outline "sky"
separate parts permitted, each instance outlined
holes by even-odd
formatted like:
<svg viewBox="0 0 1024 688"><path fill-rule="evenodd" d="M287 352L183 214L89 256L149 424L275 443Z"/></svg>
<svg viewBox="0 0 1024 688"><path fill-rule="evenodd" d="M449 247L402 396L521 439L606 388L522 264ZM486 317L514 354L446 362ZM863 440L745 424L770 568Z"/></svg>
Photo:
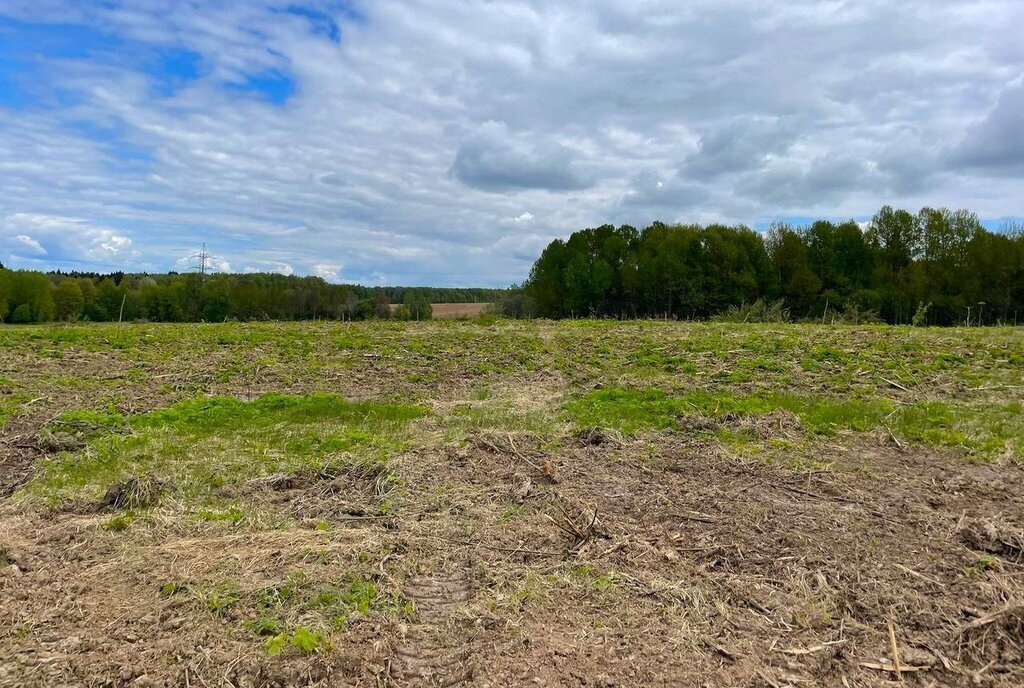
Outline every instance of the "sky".
<svg viewBox="0 0 1024 688"><path fill-rule="evenodd" d="M252 0L0 0L0 261L8 267L97 271L184 271L198 264L194 256L205 242L215 270L319 275L330 281L409 285L504 286L523 280L541 250L551 239L605 223L644 226L655 220L742 223L761 229L774 220L799 218L868 219L881 205L969 207L990 227L1024 215L1024 7L1022 0L686 0L354 0L295 3Z"/></svg>

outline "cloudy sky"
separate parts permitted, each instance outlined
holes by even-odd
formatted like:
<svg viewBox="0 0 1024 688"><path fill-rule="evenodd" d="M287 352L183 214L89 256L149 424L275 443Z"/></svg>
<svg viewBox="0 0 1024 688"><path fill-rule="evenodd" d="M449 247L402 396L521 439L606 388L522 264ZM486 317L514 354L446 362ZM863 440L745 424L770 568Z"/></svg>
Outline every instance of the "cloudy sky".
<svg viewBox="0 0 1024 688"><path fill-rule="evenodd" d="M884 202L915 209L927 204L972 208L991 226L1024 214L1024 4L1019 0L776 0L364 0L296 3L252 0L0 0L0 260L7 266L97 270L185 270L204 241L223 270L318 274L332 281L399 284L504 285L523 279L540 249L552 238L606 222L644 225L653 220L743 222L759 227L780 218L867 218Z"/></svg>

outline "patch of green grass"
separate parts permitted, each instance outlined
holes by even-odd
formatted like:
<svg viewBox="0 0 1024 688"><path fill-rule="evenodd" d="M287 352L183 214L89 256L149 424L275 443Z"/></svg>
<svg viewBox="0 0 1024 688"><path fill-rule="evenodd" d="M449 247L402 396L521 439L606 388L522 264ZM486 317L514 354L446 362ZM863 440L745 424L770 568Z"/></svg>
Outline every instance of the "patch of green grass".
<svg viewBox="0 0 1024 688"><path fill-rule="evenodd" d="M1024 459L1024 406L1019 402L997 405L969 404L957 404L935 401L922 401L899 409L892 419L892 429L912 441L932 445L964 448L983 459L994 455L1006 455L1019 461Z"/></svg>
<svg viewBox="0 0 1024 688"><path fill-rule="evenodd" d="M245 512L235 504L225 509L221 510L207 509L201 509L195 513L200 520L208 522L227 522L237 524L241 522L245 517Z"/></svg>
<svg viewBox="0 0 1024 688"><path fill-rule="evenodd" d="M1007 453L1019 458L1024 455L1024 404L1014 402L997 405L961 404L943 401L925 401L900 405L886 399L849 397L843 398L765 392L737 395L727 391L703 390L674 395L657 388L642 389L607 388L595 390L566 403L562 409L576 427L610 427L627 434L678 428L680 418L691 413L716 419L733 414L753 417L780 410L794 413L808 431L821 435L832 435L839 431L865 432L884 428L915 442L936 446L960 447L984 457ZM721 440L732 443L746 444L747 438L729 431Z"/></svg>
<svg viewBox="0 0 1024 688"><path fill-rule="evenodd" d="M283 424L308 425L323 422L357 425L369 421L380 424L406 423L425 415L425 410L418 406L369 402L351 402L338 395L321 393L297 396L274 393L267 393L250 402L230 397L199 398L186 400L168 408L141 415L131 420L135 430L154 429L172 429L188 436L202 438L218 434L269 428Z"/></svg>
<svg viewBox="0 0 1024 688"><path fill-rule="evenodd" d="M134 517L129 511L112 517L106 521L101 526L102 530L109 532L121 532L128 529L134 521Z"/></svg>
<svg viewBox="0 0 1024 688"><path fill-rule="evenodd" d="M21 491L24 496L53 503L78 499L100 498L108 487L136 475L158 476L179 496L191 501L217 501L224 491L260 476L322 471L333 467L379 463L402 446L408 424L428 413L421 405L355 402L330 394L291 396L271 393L249 403L230 397L189 399L168 408L126 419L130 432L106 432L90 438L86 450L41 461L34 477ZM223 513L199 512L200 519L240 521L240 512L229 510ZM110 420L107 416L80 414L73 417Z"/></svg>
<svg viewBox="0 0 1024 688"><path fill-rule="evenodd" d="M15 414L20 408L23 402L27 400L26 395L15 393L0 396L0 427L3 427L9 417Z"/></svg>
<svg viewBox="0 0 1024 688"><path fill-rule="evenodd" d="M293 647L306 654L317 654L327 652L330 648L329 639L325 634L308 628L304 626L299 626L289 631L282 632L268 639L265 645L266 650L272 657L280 654L289 647Z"/></svg>
<svg viewBox="0 0 1024 688"><path fill-rule="evenodd" d="M266 648L273 655L291 647L309 653L322 651L328 646L331 634L343 630L355 617L376 615L409 617L413 611L410 603L400 600L397 596L384 594L373 580L353 574L336 581L313 583L303 572L293 572L283 582L257 592L249 598L259 612L255 617L245 622L245 627L258 635L269 636Z"/></svg>
<svg viewBox="0 0 1024 688"><path fill-rule="evenodd" d="M255 619L248 620L243 624L246 628L260 636L278 636L284 634L285 630L284 624L278 619L273 617L259 617Z"/></svg>
<svg viewBox="0 0 1024 688"><path fill-rule="evenodd" d="M633 434L646 430L669 429L677 426L678 416L687 410L682 399L670 396L663 390L653 388L638 390L614 387L594 390L565 404L564 409L569 419L578 427L593 427L614 428L626 434Z"/></svg>

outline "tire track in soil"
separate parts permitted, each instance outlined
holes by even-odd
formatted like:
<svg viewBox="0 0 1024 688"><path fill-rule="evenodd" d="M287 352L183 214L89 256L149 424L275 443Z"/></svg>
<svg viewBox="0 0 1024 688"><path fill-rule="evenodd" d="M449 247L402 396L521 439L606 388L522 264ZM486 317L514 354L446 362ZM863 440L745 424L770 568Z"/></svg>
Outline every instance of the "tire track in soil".
<svg viewBox="0 0 1024 688"><path fill-rule="evenodd" d="M414 603L417 621L410 625L394 655L391 668L393 686L413 688L463 685L473 677L475 666L471 659L469 640L464 630L457 625L456 616L474 596L466 572L451 572L413 578L406 587L405 597Z"/></svg>

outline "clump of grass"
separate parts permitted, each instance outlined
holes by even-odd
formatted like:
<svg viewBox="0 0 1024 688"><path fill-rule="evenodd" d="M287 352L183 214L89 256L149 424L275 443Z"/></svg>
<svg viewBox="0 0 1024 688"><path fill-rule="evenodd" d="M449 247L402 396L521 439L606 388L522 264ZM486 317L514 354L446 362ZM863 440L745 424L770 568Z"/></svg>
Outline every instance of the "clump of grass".
<svg viewBox="0 0 1024 688"><path fill-rule="evenodd" d="M608 590L618 583L619 577L612 571L601 573L593 566L584 564L571 567L568 571L568 576L571 580L597 592L603 592Z"/></svg>
<svg viewBox="0 0 1024 688"><path fill-rule="evenodd" d="M733 323L781 323L790 321L789 309L785 307L783 298L769 302L759 299L750 304L734 305L730 306L720 314L713 318L714 322Z"/></svg>
<svg viewBox="0 0 1024 688"><path fill-rule="evenodd" d="M285 581L280 584L267 588L259 593L258 600L261 606L266 607L271 607L280 605L285 603L291 599L306 581L306 576L302 571L297 571L290 574Z"/></svg>
<svg viewBox="0 0 1024 688"><path fill-rule="evenodd" d="M358 575L354 575L332 582L314 583L303 572L293 572L282 583L260 590L250 598L258 611L255 617L245 622L245 627L256 634L267 638L265 647L270 654L278 654L291 647L308 654L329 650L331 633L342 631L355 617L377 614L384 615L410 616L412 612L411 605L392 595L383 594L376 582Z"/></svg>
<svg viewBox="0 0 1024 688"><path fill-rule="evenodd" d="M255 619L248 620L243 624L246 628L260 636L268 636L272 637L281 635L285 633L285 627L281 620L274 617L259 617Z"/></svg>
<svg viewBox="0 0 1024 688"><path fill-rule="evenodd" d="M164 487L163 481L147 476L133 477L113 485L108 488L102 501L104 506L120 509L137 509L149 507L156 504Z"/></svg>

